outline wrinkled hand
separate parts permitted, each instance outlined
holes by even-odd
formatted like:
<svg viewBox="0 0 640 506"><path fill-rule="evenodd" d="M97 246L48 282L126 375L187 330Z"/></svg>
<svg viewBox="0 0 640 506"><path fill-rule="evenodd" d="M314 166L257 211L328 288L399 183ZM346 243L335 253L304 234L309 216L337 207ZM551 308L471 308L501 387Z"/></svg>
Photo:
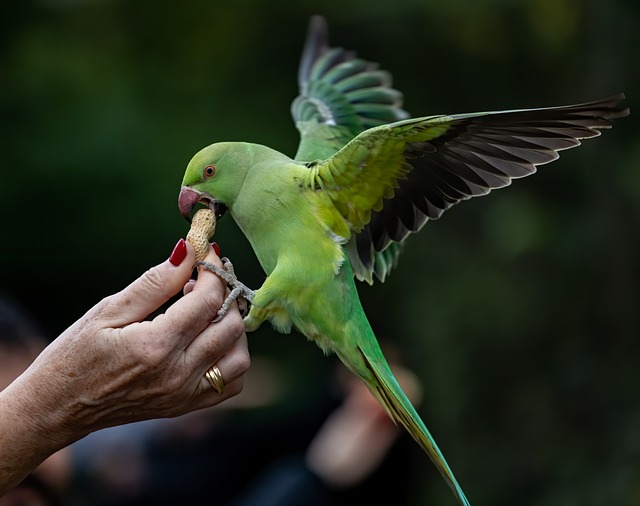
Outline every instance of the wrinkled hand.
<svg viewBox="0 0 640 506"><path fill-rule="evenodd" d="M122 291L101 301L52 343L18 380L23 384L22 409L28 419L39 428L48 428L49 437L56 438L55 446L64 446L97 429L146 419L175 416L217 404L241 391L243 375L249 367L249 357L242 319L235 305L224 319L217 323L211 323L224 299L227 286L211 272L200 271L197 282L189 282L195 258L192 246L187 246L186 257L176 266L168 260L150 270ZM220 369L226 386L222 394L218 394L204 378L205 371L214 364ZM142 321L184 288L185 295L152 321ZM222 265L211 247L206 261Z"/></svg>

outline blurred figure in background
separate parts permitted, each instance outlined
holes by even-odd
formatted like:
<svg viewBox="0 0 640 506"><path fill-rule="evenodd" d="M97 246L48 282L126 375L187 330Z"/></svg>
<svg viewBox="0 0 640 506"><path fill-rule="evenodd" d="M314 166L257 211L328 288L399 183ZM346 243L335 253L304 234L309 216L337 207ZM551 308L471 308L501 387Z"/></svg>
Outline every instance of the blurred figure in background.
<svg viewBox="0 0 640 506"><path fill-rule="evenodd" d="M303 452L283 455L266 466L253 482L231 502L230 506L335 506L375 502L393 493L393 503L398 506L409 503L408 491L407 450L413 443L405 432L395 424L362 382L340 365L337 374L341 398L338 404L332 409ZM421 397L421 388L416 376L407 368L392 365L396 377L413 403L419 404ZM408 448L396 443L399 439L410 443Z"/></svg>

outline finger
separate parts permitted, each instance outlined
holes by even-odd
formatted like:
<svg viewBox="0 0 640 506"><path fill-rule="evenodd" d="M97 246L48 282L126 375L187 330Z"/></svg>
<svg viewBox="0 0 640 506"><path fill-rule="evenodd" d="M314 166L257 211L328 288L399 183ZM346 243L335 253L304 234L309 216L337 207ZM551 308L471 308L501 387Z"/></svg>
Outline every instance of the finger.
<svg viewBox="0 0 640 506"><path fill-rule="evenodd" d="M192 291L195 285L196 281L195 279L190 279L185 285L183 288L183 295L187 295L188 294Z"/></svg>
<svg viewBox="0 0 640 506"><path fill-rule="evenodd" d="M219 322L211 323L194 339L188 345L185 350L185 362L186 366L194 370L200 370L204 373L208 368L235 347L238 340L242 338L246 339L243 321L236 307L233 307Z"/></svg>
<svg viewBox="0 0 640 506"><path fill-rule="evenodd" d="M224 386L222 392L219 392L209 381L204 375L198 385L198 397L201 397L204 402L208 404L217 404L223 398L227 398L236 395L241 390L237 389L234 389L234 386L238 386L242 387L244 378L244 376L240 376L234 380L228 381L224 381Z"/></svg>
<svg viewBox="0 0 640 506"><path fill-rule="evenodd" d="M242 391L244 384L244 376L238 379L225 385L225 387L222 393L218 393L204 377L198 385L198 393L195 399L195 405L190 410L206 408L220 404L225 400L233 397L237 395Z"/></svg>
<svg viewBox="0 0 640 506"><path fill-rule="evenodd" d="M182 289L190 276L195 259L195 254L193 248L181 238L173 251L171 257L164 262L146 271L143 275L121 291L107 298L100 307L101 315L109 327L121 327L131 323L141 321L165 303Z"/></svg>
<svg viewBox="0 0 640 506"><path fill-rule="evenodd" d="M170 335L176 346L186 348L194 338L202 332L216 316L219 309L223 302L226 291L226 283L216 275L199 267L198 279L187 294L168 308L164 314L154 320L155 331L159 337ZM221 266L223 265L211 246L205 261ZM181 286L185 287L186 278Z"/></svg>
<svg viewBox="0 0 640 506"><path fill-rule="evenodd" d="M198 273L195 288L194 286L194 291L206 292L211 291L226 291L227 284L224 280L214 273L200 266L197 267ZM223 265L214 248L210 245L208 253L204 261L208 263L212 263L223 270Z"/></svg>
<svg viewBox="0 0 640 506"><path fill-rule="evenodd" d="M222 269L222 263L219 258L219 249L220 248L216 249L218 244L214 243L212 244L216 244L213 248L213 252L215 253L215 256L209 256L204 260L210 263L213 263ZM190 279L184 287L183 290L183 295L186 295L192 291L197 281L196 279ZM201 272L208 272L212 274L217 277L219 277L207 270L202 267L198 267L199 277ZM206 273L205 276L209 276Z"/></svg>
<svg viewBox="0 0 640 506"><path fill-rule="evenodd" d="M241 337L235 342L233 348L217 360L215 364L219 369L226 385L242 377L248 370L250 366L250 357L248 349L247 335L243 333Z"/></svg>
<svg viewBox="0 0 640 506"><path fill-rule="evenodd" d="M212 395L216 396L229 394L231 391L234 395L240 391L233 388L236 387L242 387L242 380L250 365L250 358L248 350L246 335L244 333L241 338L237 340L233 348L226 354L221 357L214 363L206 367L199 385L200 394L210 401ZM214 366L216 366L222 378L224 386L222 393L217 392L205 376L208 369Z"/></svg>

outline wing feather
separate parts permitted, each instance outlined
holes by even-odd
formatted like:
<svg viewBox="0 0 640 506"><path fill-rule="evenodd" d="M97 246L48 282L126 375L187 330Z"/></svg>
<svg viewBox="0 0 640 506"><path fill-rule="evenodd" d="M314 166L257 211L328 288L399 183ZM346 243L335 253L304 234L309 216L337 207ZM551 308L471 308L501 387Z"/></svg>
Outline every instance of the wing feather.
<svg viewBox="0 0 640 506"><path fill-rule="evenodd" d="M358 58L355 52L329 46L326 20L316 15L311 21L298 73L299 95L293 100L291 112L301 137L295 159L309 163L309 173L303 185L312 190L326 192L353 232L347 250L356 278L372 283L374 275L383 281L397 260L402 241L411 233L420 230L429 219L436 219L456 203L510 185L512 180L533 174L537 167L557 159L559 151L579 146L581 140L599 135L601 130L611 126L611 120L628 115L628 110L620 105L625 96L621 94L603 100L576 105L546 108L513 110L409 119L408 113L402 109L402 94L393 88L391 74L378 68L378 64Z"/></svg>
<svg viewBox="0 0 640 506"><path fill-rule="evenodd" d="M372 259L391 245L402 241L411 233L420 230L429 219L437 219L448 209L459 202L510 185L512 180L533 174L538 166L557 160L560 151L578 146L583 139L599 136L602 129L611 128L613 119L628 115L628 109L621 105L625 95L620 94L602 100L570 106L428 117L406 120L371 128L358 135L333 156L311 168L305 184L306 188L320 188L327 193L356 236L356 248L351 248L349 253L359 255L357 260L351 257L352 263L362 268L354 268L357 278L372 282L375 271ZM368 110L375 114L375 104L367 103Z"/></svg>
<svg viewBox="0 0 640 506"><path fill-rule="evenodd" d="M355 52L338 47L330 48L328 41L328 31L326 21L321 16L314 16L311 21L298 74L299 94L292 103L291 112L300 134L300 143L294 159L307 162L319 159L326 159L340 149L359 133L371 127L408 118L408 113L402 109L402 93L392 88L392 77L388 72L379 69L377 64L357 57Z"/></svg>

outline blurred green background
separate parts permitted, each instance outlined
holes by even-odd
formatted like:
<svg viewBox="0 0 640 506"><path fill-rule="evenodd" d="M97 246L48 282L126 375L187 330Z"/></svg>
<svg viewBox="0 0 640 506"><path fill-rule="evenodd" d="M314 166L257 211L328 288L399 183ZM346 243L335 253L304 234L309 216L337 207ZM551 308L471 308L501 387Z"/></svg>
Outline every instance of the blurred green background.
<svg viewBox="0 0 640 506"><path fill-rule="evenodd" d="M288 109L297 92L296 71L309 17L317 13L327 16L332 44L351 48L393 73L395 86L405 93L405 109L416 115L556 105L587 101L625 90L633 113L609 131L507 189L460 205L410 239L399 264L387 283L361 287L362 301L380 338L395 344L404 361L423 381L425 399L420 410L474 505L640 505L640 237L640 129L635 115L640 81L640 4L635 0L510 0L273 1L25 0L3 2L0 8L0 114L1 290L26 305L54 337L103 297L116 291L167 256L189 227L176 209L183 169L196 150L215 141L244 140L266 144L292 155L298 140ZM324 389L336 363L299 335L282 336L265 327L249 338L253 354L273 358L288 372L285 398L293 414L314 403L314 392ZM411 504L453 504L448 489L416 445L406 469L412 475ZM220 223L215 237L245 283L257 288L264 277L249 247L228 216Z"/></svg>

